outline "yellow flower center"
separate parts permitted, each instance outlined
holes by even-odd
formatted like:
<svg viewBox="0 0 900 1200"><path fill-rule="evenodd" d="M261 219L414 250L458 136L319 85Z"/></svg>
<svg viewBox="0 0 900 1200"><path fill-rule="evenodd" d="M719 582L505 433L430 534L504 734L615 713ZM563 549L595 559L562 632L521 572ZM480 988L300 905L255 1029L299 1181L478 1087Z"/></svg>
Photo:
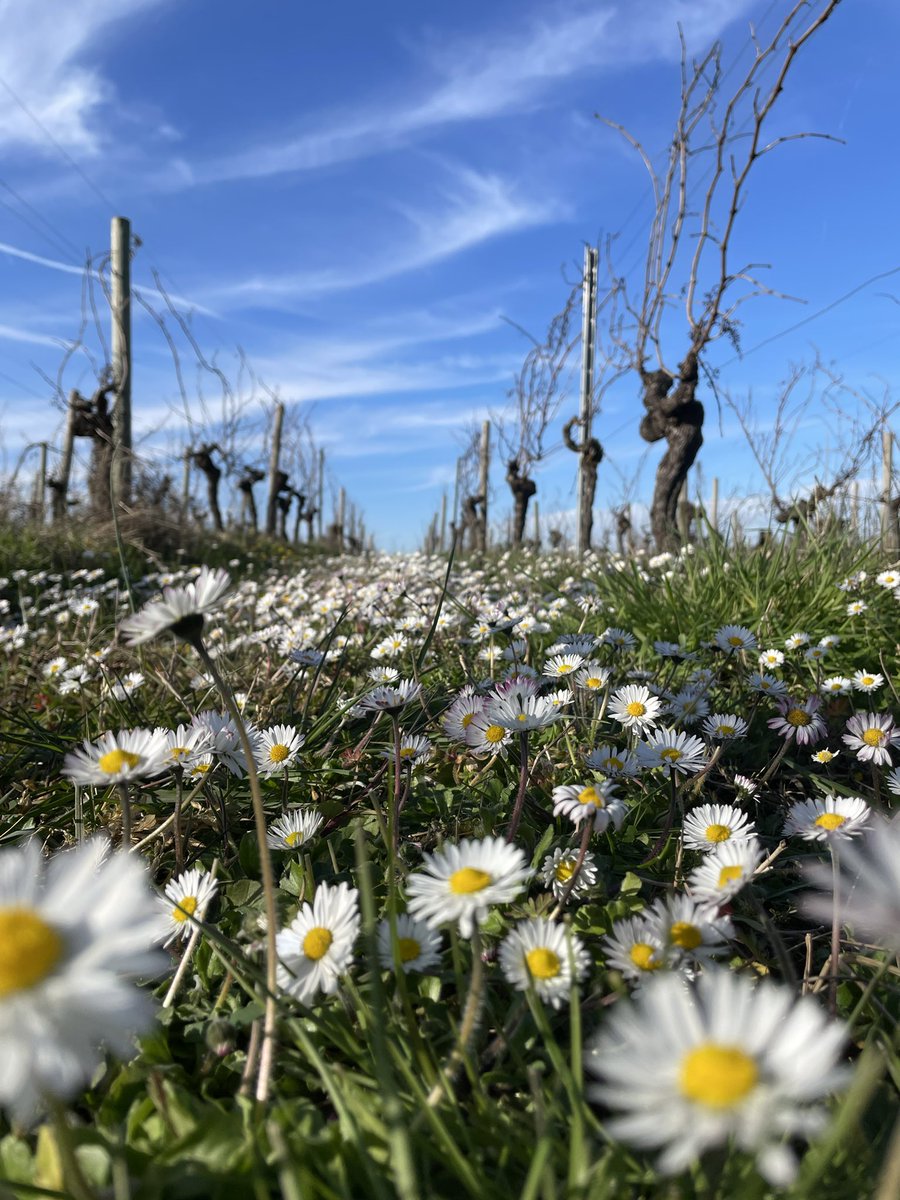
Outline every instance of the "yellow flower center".
<svg viewBox="0 0 900 1200"><path fill-rule="evenodd" d="M189 751L188 747L180 746L175 746L170 749L170 756L177 762L188 755Z"/></svg>
<svg viewBox="0 0 900 1200"><path fill-rule="evenodd" d="M721 868L717 885L720 889L725 887L730 882L740 879L743 874L743 868L737 864L732 866L726 866Z"/></svg>
<svg viewBox="0 0 900 1200"><path fill-rule="evenodd" d="M824 763L830 762L835 756L833 753L827 750L823 750L816 753L813 757L818 761Z"/></svg>
<svg viewBox="0 0 900 1200"><path fill-rule="evenodd" d="M412 938L404 938L402 937L398 939L398 952L401 963L406 963L414 960L419 957L421 951L421 947L418 941Z"/></svg>
<svg viewBox="0 0 900 1200"><path fill-rule="evenodd" d="M525 722L527 719L527 714L523 713L518 713L515 719L520 722Z"/></svg>
<svg viewBox="0 0 900 1200"><path fill-rule="evenodd" d="M276 763L282 762L288 758L290 753L289 749L286 745L278 743L270 747L269 752L269 760Z"/></svg>
<svg viewBox="0 0 900 1200"><path fill-rule="evenodd" d="M25 907L12 906L0 908L0 998L31 987L40 982L49 975L63 954L64 946L61 936L35 912Z"/></svg>
<svg viewBox="0 0 900 1200"><path fill-rule="evenodd" d="M558 666L557 671L559 675L570 673L574 669L572 665L567 663L563 663Z"/></svg>
<svg viewBox="0 0 900 1200"><path fill-rule="evenodd" d="M598 689L603 686L603 681L598 677L593 676L585 679L585 686L590 689Z"/></svg>
<svg viewBox="0 0 900 1200"><path fill-rule="evenodd" d="M554 872L556 880L561 883L566 883L573 877L575 863L571 861L561 861L556 867Z"/></svg>
<svg viewBox="0 0 900 1200"><path fill-rule="evenodd" d="M319 960L326 954L333 942L333 934L329 929L322 927L314 927L307 932L302 943L302 951L306 957L315 961Z"/></svg>
<svg viewBox="0 0 900 1200"><path fill-rule="evenodd" d="M835 830L845 823L846 818L838 813L831 812L827 812L822 814L815 820L814 824L828 831Z"/></svg>
<svg viewBox="0 0 900 1200"><path fill-rule="evenodd" d="M675 922L670 929L670 939L673 944L687 950L693 950L702 944L702 935L698 927L688 922Z"/></svg>
<svg viewBox="0 0 900 1200"><path fill-rule="evenodd" d="M654 957L657 953L658 948L646 943L635 942L628 953L632 963L641 970L651 971L659 969L663 965L661 961L654 961Z"/></svg>
<svg viewBox="0 0 900 1200"><path fill-rule="evenodd" d="M210 771L213 764L210 762L199 762L192 767L191 772L194 776L198 774L202 775Z"/></svg>
<svg viewBox="0 0 900 1200"><path fill-rule="evenodd" d="M735 647L740 647L743 643L743 639L737 635L733 635L728 638L728 644Z"/></svg>
<svg viewBox="0 0 900 1200"><path fill-rule="evenodd" d="M625 706L625 710L628 715L634 717L639 717L644 715L646 711L646 706L638 701L633 701Z"/></svg>
<svg viewBox="0 0 900 1200"><path fill-rule="evenodd" d="M720 724L717 728L717 732L722 736L732 736L735 732L735 726L728 724Z"/></svg>
<svg viewBox="0 0 900 1200"><path fill-rule="evenodd" d="M594 786L588 786L581 791L578 795L578 800L580 804L585 805L591 804L598 808L604 808L604 801Z"/></svg>
<svg viewBox="0 0 900 1200"><path fill-rule="evenodd" d="M683 756L681 751L678 748L670 747L660 751L660 758L673 762L677 762Z"/></svg>
<svg viewBox="0 0 900 1200"><path fill-rule="evenodd" d="M491 877L489 873L472 867L466 867L452 873L449 878L450 891L455 894L471 894L484 890L491 882Z"/></svg>
<svg viewBox="0 0 900 1200"><path fill-rule="evenodd" d="M561 967L559 956L552 950L546 947L540 947L530 950L525 956L528 967L532 976L538 979L550 979L559 975Z"/></svg>
<svg viewBox="0 0 900 1200"><path fill-rule="evenodd" d="M861 740L867 745L873 747L877 747L882 745L885 739L885 735L882 729L876 728L868 728L862 735Z"/></svg>
<svg viewBox="0 0 900 1200"><path fill-rule="evenodd" d="M464 714L461 720L462 729L466 729L474 718L475 714L474 712L469 712Z"/></svg>
<svg viewBox="0 0 900 1200"><path fill-rule="evenodd" d="M687 1099L707 1107L722 1109L735 1106L751 1092L758 1082L759 1074L757 1065L753 1058L737 1047L709 1042L701 1045L686 1054L682 1060L679 1076L679 1090Z"/></svg>
<svg viewBox="0 0 900 1200"><path fill-rule="evenodd" d="M285 845L290 848L294 848L303 841L303 835L301 831L293 831L285 835L284 840Z"/></svg>
<svg viewBox="0 0 900 1200"><path fill-rule="evenodd" d="M407 759L415 756L416 752L415 748L410 746L402 747L400 751L400 757L403 759Z"/></svg>
<svg viewBox="0 0 900 1200"><path fill-rule="evenodd" d="M502 741L507 731L499 725L493 724L487 727L484 732L484 737L486 741L492 744L496 744Z"/></svg>
<svg viewBox="0 0 900 1200"><path fill-rule="evenodd" d="M172 908L171 918L178 923L182 923L186 921L188 917L194 914L198 905L198 899L194 896L185 896L177 902L176 907Z"/></svg>
<svg viewBox="0 0 900 1200"><path fill-rule="evenodd" d="M622 760L616 757L611 757L606 762L606 766L607 770L622 770L625 764Z"/></svg>
<svg viewBox="0 0 900 1200"><path fill-rule="evenodd" d="M873 676L867 675L863 676L861 681L864 686L871 686L875 681Z"/></svg>
<svg viewBox="0 0 900 1200"><path fill-rule="evenodd" d="M705 836L707 841L715 843L719 843L729 840L731 836L731 830L728 826L720 824L712 824L707 827Z"/></svg>
<svg viewBox="0 0 900 1200"><path fill-rule="evenodd" d="M125 767L132 768L136 767L141 760L139 755L117 748L101 756L98 760L98 764L102 771L111 775L121 772Z"/></svg>
<svg viewBox="0 0 900 1200"><path fill-rule="evenodd" d="M792 708L786 714L786 719L789 724L795 727L802 727L811 724L811 715L802 709Z"/></svg>

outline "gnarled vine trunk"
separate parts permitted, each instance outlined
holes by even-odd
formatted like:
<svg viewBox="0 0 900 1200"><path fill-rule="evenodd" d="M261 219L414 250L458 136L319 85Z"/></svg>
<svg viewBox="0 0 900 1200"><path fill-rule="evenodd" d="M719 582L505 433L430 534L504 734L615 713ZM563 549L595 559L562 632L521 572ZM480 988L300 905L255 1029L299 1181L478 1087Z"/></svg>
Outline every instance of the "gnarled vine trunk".
<svg viewBox="0 0 900 1200"><path fill-rule="evenodd" d="M650 443L665 439L669 445L658 467L650 514L651 530L658 551L677 551L681 544L677 518L678 499L682 486L703 442L702 429L704 414L703 406L696 398L698 382L698 358L693 348L681 363L677 380L663 368L649 373L642 370L643 402L647 411L640 425L640 435Z"/></svg>

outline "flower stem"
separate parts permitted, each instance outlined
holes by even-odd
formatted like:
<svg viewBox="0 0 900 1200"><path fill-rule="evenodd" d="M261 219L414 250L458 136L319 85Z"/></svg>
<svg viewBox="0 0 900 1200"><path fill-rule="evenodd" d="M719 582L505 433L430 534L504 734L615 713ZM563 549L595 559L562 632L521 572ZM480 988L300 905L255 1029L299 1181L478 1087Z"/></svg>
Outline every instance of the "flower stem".
<svg viewBox="0 0 900 1200"><path fill-rule="evenodd" d="M831 843L830 847L832 862L832 885L833 899L831 941L830 974L829 987L829 1011L834 1018L837 1014L837 996L840 956L840 898L839 893L840 877L838 856L834 840L830 839Z"/></svg>
<svg viewBox="0 0 900 1200"><path fill-rule="evenodd" d="M57 1099L47 1096L47 1103L52 1115L56 1144L60 1157L65 1187L74 1200L97 1200L96 1194L86 1180L79 1162L72 1142L71 1131L64 1106Z"/></svg>
<svg viewBox="0 0 900 1200"><path fill-rule="evenodd" d="M130 849L132 840L132 816L130 796L128 785L124 780L116 786L119 793L122 816L122 823L121 844L126 850Z"/></svg>
<svg viewBox="0 0 900 1200"><path fill-rule="evenodd" d="M438 1104L466 1054L475 1031L482 1006L484 994L484 966L481 955L481 945L480 932L476 922L473 928L471 942L472 968L468 992L456 1043L441 1074L441 1079L436 1083L426 1099L426 1106L430 1108Z"/></svg>
<svg viewBox="0 0 900 1200"><path fill-rule="evenodd" d="M267 839L266 820L260 784L253 751L246 728L230 688L218 671L198 632L193 645L222 698L229 716L235 725L246 761L247 776L251 794L254 820L260 859L260 868L266 919L265 953L266 965L266 992L256 1097L258 1102L265 1103L268 1097L274 1056L277 1009L276 995L277 985L277 915L274 877Z"/></svg>
<svg viewBox="0 0 900 1200"><path fill-rule="evenodd" d="M393 792L391 810L391 851L395 861L399 851L400 800L402 778L401 735L399 718L396 714L392 714L393 738Z"/></svg>
<svg viewBox="0 0 900 1200"><path fill-rule="evenodd" d="M551 921L557 919L575 888L586 856L591 835L593 831L593 818L589 815L583 822L582 836L577 859L571 876L556 906L549 917Z"/></svg>
<svg viewBox="0 0 900 1200"><path fill-rule="evenodd" d="M520 822L524 805L525 794L528 777L528 732L524 730L519 733L520 753L520 774L518 790L506 836L507 842L513 842L515 838Z"/></svg>

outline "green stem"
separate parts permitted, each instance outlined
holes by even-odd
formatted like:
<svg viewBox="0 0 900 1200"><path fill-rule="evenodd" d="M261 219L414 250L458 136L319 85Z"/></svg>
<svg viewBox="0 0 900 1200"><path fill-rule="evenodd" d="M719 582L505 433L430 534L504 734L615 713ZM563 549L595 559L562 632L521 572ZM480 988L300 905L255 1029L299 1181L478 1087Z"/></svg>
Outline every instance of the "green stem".
<svg viewBox="0 0 900 1200"><path fill-rule="evenodd" d="M52 1116L53 1124L62 1167L64 1183L73 1200L97 1200L97 1196L86 1180L77 1157L73 1143L65 1109L61 1102L52 1097L47 1097L47 1104Z"/></svg>
<svg viewBox="0 0 900 1200"><path fill-rule="evenodd" d="M256 1091L256 1100L264 1104L268 1098L275 1046L275 1030L277 1014L277 915L274 874L267 839L267 827L261 789L253 751L246 728L230 688L217 670L198 633L193 645L220 694L230 717L235 725L245 758L259 852L261 877L264 899L266 923L265 951L266 967L266 990L261 1049Z"/></svg>
<svg viewBox="0 0 900 1200"><path fill-rule="evenodd" d="M522 814L528 777L528 735L526 730L522 730L519 735L520 749L520 774L518 790L506 836L507 842L513 842L518 829Z"/></svg>

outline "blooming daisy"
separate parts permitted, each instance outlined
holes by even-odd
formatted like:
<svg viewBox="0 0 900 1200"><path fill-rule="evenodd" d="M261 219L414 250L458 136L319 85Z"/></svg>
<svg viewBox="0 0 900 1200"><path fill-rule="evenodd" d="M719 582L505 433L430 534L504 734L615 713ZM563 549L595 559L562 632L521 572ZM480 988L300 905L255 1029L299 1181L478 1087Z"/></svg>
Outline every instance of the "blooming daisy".
<svg viewBox="0 0 900 1200"><path fill-rule="evenodd" d="M887 777L887 786L890 792L895 795L900 795L900 767L892 770Z"/></svg>
<svg viewBox="0 0 900 1200"><path fill-rule="evenodd" d="M441 935L427 926L424 922L415 920L407 914L399 914L396 918L396 943L397 957L401 970L406 974L413 972L430 973L434 967L439 967L442 941ZM394 969L395 965L390 923L389 919L383 919L377 927L377 950L381 966L386 969Z"/></svg>
<svg viewBox="0 0 900 1200"><path fill-rule="evenodd" d="M787 638L784 644L786 649L791 650L798 649L808 644L810 640L809 634L805 632L796 632Z"/></svg>
<svg viewBox="0 0 900 1200"><path fill-rule="evenodd" d="M728 941L734 937L734 929L729 917L716 914L715 910L685 895L672 894L658 900L643 914L644 920L654 927L667 948L667 964L675 967L684 959L697 963L707 961L714 956L726 951Z"/></svg>
<svg viewBox="0 0 900 1200"><path fill-rule="evenodd" d="M165 769L168 750L165 730L136 729L117 733L107 732L94 742L84 741L82 748L66 754L61 772L78 785L109 785L133 779L151 777L159 774Z"/></svg>
<svg viewBox="0 0 900 1200"><path fill-rule="evenodd" d="M395 668L390 666L383 665L372 668L367 672L367 676L371 681L377 685L389 685L399 678L399 671ZM315 663L313 665L319 665Z"/></svg>
<svg viewBox="0 0 900 1200"><path fill-rule="evenodd" d="M584 757L585 763L590 769L611 777L620 776L631 776L638 773L640 766L634 753L626 748L618 748L608 745L602 745L587 753Z"/></svg>
<svg viewBox="0 0 900 1200"><path fill-rule="evenodd" d="M601 639L603 643L611 646L618 650L632 649L637 644L637 640L633 634L627 631L614 627L609 627L604 632Z"/></svg>
<svg viewBox="0 0 900 1200"><path fill-rule="evenodd" d="M590 965L590 956L578 937L566 926L542 918L535 918L516 925L500 945L498 958L500 967L508 983L517 990L524 991L531 985L541 1000L556 1009L568 1001L573 979L582 980Z"/></svg>
<svg viewBox="0 0 900 1200"><path fill-rule="evenodd" d="M875 583L887 589L893 589L900 586L900 572L894 569L889 569L879 573L876 577Z"/></svg>
<svg viewBox="0 0 900 1200"><path fill-rule="evenodd" d="M524 852L500 838L489 837L482 840L464 839L457 845L448 845L433 854L425 854L424 869L411 874L407 880L408 908L411 915L422 918L431 928L450 922L458 921L460 936L470 938L476 925L484 922L491 906L510 902L524 888L532 873L527 866Z"/></svg>
<svg viewBox="0 0 900 1200"><path fill-rule="evenodd" d="M579 654L567 653L553 656L544 663L543 673L546 678L563 678L569 675L575 676L585 661Z"/></svg>
<svg viewBox="0 0 900 1200"><path fill-rule="evenodd" d="M795 738L799 745L815 744L826 732L825 722L818 711L820 704L818 696L810 695L804 702L796 701L787 696L777 701L779 715L767 721L767 726L788 741Z"/></svg>
<svg viewBox="0 0 900 1200"><path fill-rule="evenodd" d="M576 685L581 689L594 692L602 691L610 680L611 670L592 660L584 663L575 676Z"/></svg>
<svg viewBox="0 0 900 1200"><path fill-rule="evenodd" d="M824 694L835 694L844 695L850 692L852 685L850 678L840 676L833 676L825 679L820 686L820 691Z"/></svg>
<svg viewBox="0 0 900 1200"><path fill-rule="evenodd" d="M166 914L164 927L160 934L160 941L164 938L166 945L179 937L187 938L196 927L195 922L203 922L206 911L218 888L216 880L210 875L197 868L192 868L167 883L164 896L158 898Z"/></svg>
<svg viewBox="0 0 900 1200"><path fill-rule="evenodd" d="M751 650L756 648L757 644L756 636L746 627L735 625L726 625L719 629L714 636L714 644L727 653L734 653L740 650Z"/></svg>
<svg viewBox="0 0 900 1200"><path fill-rule="evenodd" d="M746 837L725 842L716 846L712 852L706 855L704 862L691 873L688 880L688 889L691 895L700 901L718 906L727 902L750 880L762 858L762 852L755 838Z"/></svg>
<svg viewBox="0 0 900 1200"><path fill-rule="evenodd" d="M660 1148L659 1169L672 1175L689 1167L709 1149L733 1139L742 1149L755 1153L759 1170L773 1186L786 1186L795 1176L797 1163L786 1138L813 1135L825 1125L825 1110L810 1106L844 1082L837 1063L846 1035L844 1026L830 1020L812 997L796 998L791 988L767 981L756 982L714 967L692 985L674 975L650 980L630 1004L617 1005L586 1052L585 1066L602 1081L590 1091L591 1097L623 1114L608 1125L611 1134L642 1148Z"/></svg>
<svg viewBox="0 0 900 1200"><path fill-rule="evenodd" d="M182 587L164 587L162 600L148 603L136 614L120 623L119 632L125 635L126 643L131 646L144 643L163 633L169 633L178 638L190 641L198 637L203 629L205 615L216 607L231 587L231 578L225 570L203 567L193 581Z"/></svg>
<svg viewBox="0 0 900 1200"><path fill-rule="evenodd" d="M379 686L367 693L359 702L359 707L366 712L380 712L397 713L409 703L417 698L421 692L421 684L412 681L401 679L396 684L389 686Z"/></svg>
<svg viewBox="0 0 900 1200"><path fill-rule="evenodd" d="M0 1105L23 1124L30 1122L49 1096L66 1101L92 1079L104 1044L126 1059L134 1055L134 1036L152 1024L152 1006L148 997L126 979L157 975L164 966L164 956L152 948L160 927L144 865L139 857L122 852L110 853L108 841L93 839L54 857L49 867L36 842L0 851L0 1043L3 1049L0 1071Z"/></svg>
<svg viewBox="0 0 900 1200"><path fill-rule="evenodd" d="M745 737L749 725L745 719L735 714L714 713L703 722L702 729L707 736L715 740L727 741Z"/></svg>
<svg viewBox="0 0 900 1200"><path fill-rule="evenodd" d="M638 757L642 765L649 769L661 768L667 776L699 772L707 763L707 748L700 738L668 728L648 731L645 740L637 746Z"/></svg>
<svg viewBox="0 0 900 1200"><path fill-rule="evenodd" d="M770 674L757 672L749 675L748 682L749 689L763 694L778 697L787 695L787 684Z"/></svg>
<svg viewBox="0 0 900 1200"><path fill-rule="evenodd" d="M545 885L549 887L557 900L561 898L568 888L574 874L579 854L577 850L571 849L556 848L552 855L545 856L540 871L540 877ZM571 896L576 897L583 895L595 886L597 879L597 867L594 855L589 851L585 853Z"/></svg>
<svg viewBox="0 0 900 1200"><path fill-rule="evenodd" d="M308 807L298 807L292 809L273 822L267 832L267 843L272 849L295 851L299 850L307 844L316 833L322 824L324 819L321 814Z"/></svg>
<svg viewBox="0 0 900 1200"><path fill-rule="evenodd" d="M193 718L190 727L204 729L211 740L213 754L231 773L240 778L246 773L246 760L237 728L229 716L211 710L205 710ZM256 758L256 747L260 735L252 725L245 725L247 736Z"/></svg>
<svg viewBox="0 0 900 1200"><path fill-rule="evenodd" d="M714 851L718 845L733 840L756 837L755 826L741 810L730 805L708 804L695 807L685 815L683 831L684 844L686 848L709 852Z"/></svg>
<svg viewBox="0 0 900 1200"><path fill-rule="evenodd" d="M602 833L610 827L620 828L628 810L627 803L617 796L617 784L609 780L603 780L597 783L558 786L553 789L554 816L567 815L576 827L586 820L593 821L593 832Z"/></svg>
<svg viewBox="0 0 900 1200"><path fill-rule="evenodd" d="M305 740L304 736L292 726L284 725L277 725L260 731L254 755L259 772L264 777L270 777L290 767L294 763Z"/></svg>
<svg viewBox="0 0 900 1200"><path fill-rule="evenodd" d="M484 715L488 715L493 722L510 730L521 732L545 727L555 722L561 714L561 708L545 697L533 695L524 695L519 692L515 692L504 698L494 698L488 702Z"/></svg>
<svg viewBox="0 0 900 1200"><path fill-rule="evenodd" d="M164 730L166 742L168 765L184 768L197 758L209 752L212 746L211 736L206 728L179 724L175 730Z"/></svg>
<svg viewBox="0 0 900 1200"><path fill-rule="evenodd" d="M820 764L827 764L837 757L840 751L832 751L826 748L814 751L811 755L812 760Z"/></svg>
<svg viewBox="0 0 900 1200"><path fill-rule="evenodd" d="M761 669L774 669L783 664L784 660L784 653L776 649L768 649L760 653L758 661Z"/></svg>
<svg viewBox="0 0 900 1200"><path fill-rule="evenodd" d="M324 883L318 885L312 904L304 903L291 924L278 933L276 943L279 960L278 985L308 1006L318 993L333 994L337 988L339 976L345 972L352 961L354 944L359 930L358 892L343 882L334 887Z"/></svg>
<svg viewBox="0 0 900 1200"><path fill-rule="evenodd" d="M854 674L851 681L852 689L866 693L872 693L881 687L884 683L884 678L881 674L862 670L858 670Z"/></svg>
<svg viewBox="0 0 900 1200"><path fill-rule="evenodd" d="M865 829L872 810L861 798L829 795L823 798L799 801L791 806L783 827L783 836L798 835L806 840L843 840L861 834Z"/></svg>
<svg viewBox="0 0 900 1200"><path fill-rule="evenodd" d="M625 978L634 982L643 981L653 973L666 968L666 942L657 924L641 916L625 918L614 922L611 933L602 938L601 942L607 966L620 972Z"/></svg>
<svg viewBox="0 0 900 1200"><path fill-rule="evenodd" d="M467 728L476 715L484 708L485 702L483 698L472 693L464 693L456 698L444 714L442 720L442 726L447 736L463 742L466 738Z"/></svg>
<svg viewBox="0 0 900 1200"><path fill-rule="evenodd" d="M500 754L506 758L508 744L512 741L512 731L495 721L487 711L481 711L467 724L465 740L468 747L476 754Z"/></svg>
<svg viewBox="0 0 900 1200"><path fill-rule="evenodd" d="M900 730L896 727L891 714L857 713L848 719L846 726L848 732L842 735L842 741L856 752L857 759L878 765L891 764L890 747L900 742Z"/></svg>
<svg viewBox="0 0 900 1200"><path fill-rule="evenodd" d="M627 685L612 693L608 713L611 718L621 723L624 727L639 730L655 725L663 706L659 698L651 694L647 687L635 685Z"/></svg>
<svg viewBox="0 0 900 1200"><path fill-rule="evenodd" d="M692 725L709 712L709 704L702 691L693 686L682 690L670 698L668 704L668 714L676 720L685 725Z"/></svg>

